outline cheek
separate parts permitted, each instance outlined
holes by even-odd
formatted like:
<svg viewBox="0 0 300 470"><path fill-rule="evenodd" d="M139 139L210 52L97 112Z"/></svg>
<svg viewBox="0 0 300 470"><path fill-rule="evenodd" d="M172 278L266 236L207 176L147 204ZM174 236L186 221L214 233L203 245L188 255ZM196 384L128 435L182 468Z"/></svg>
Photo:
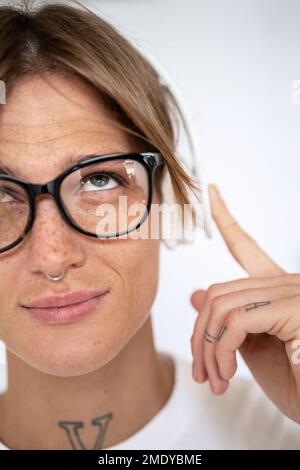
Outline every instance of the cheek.
<svg viewBox="0 0 300 470"><path fill-rule="evenodd" d="M14 312L16 308L16 304L18 300L17 296L20 291L18 284L18 276L19 270L17 265L12 262L6 261L3 254L0 257L0 340L4 341L9 333L11 322L12 324L12 312Z"/></svg>
<svg viewBox="0 0 300 470"><path fill-rule="evenodd" d="M87 275L93 280L91 286L101 285L104 278L111 287L111 292L104 307L75 323L66 325L51 326L34 323L25 312L16 307L18 299L13 295L14 303L6 301L0 319L0 334L10 351L32 366L46 373L62 376L80 375L94 370L104 365L114 358L141 327L149 316L156 295L158 284L159 256L159 240L133 240L129 239L103 244L100 249L92 244L88 258L90 262L89 269L85 268L85 286L88 285ZM0 287L2 292L4 288L3 282ZM76 287L81 283L77 282Z"/></svg>
<svg viewBox="0 0 300 470"><path fill-rule="evenodd" d="M124 300L127 306L129 315L132 310L132 315L137 316L142 315L147 312L153 303L156 293L158 285L159 269L159 242L156 240L141 240L137 241L128 241L128 249L124 257L117 268L124 287Z"/></svg>

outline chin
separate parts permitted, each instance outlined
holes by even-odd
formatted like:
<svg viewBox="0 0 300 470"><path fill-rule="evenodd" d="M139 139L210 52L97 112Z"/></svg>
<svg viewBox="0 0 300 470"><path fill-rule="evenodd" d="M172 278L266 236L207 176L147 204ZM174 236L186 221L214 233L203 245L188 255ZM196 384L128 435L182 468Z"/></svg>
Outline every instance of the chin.
<svg viewBox="0 0 300 470"><path fill-rule="evenodd" d="M125 306L121 310L117 305L104 309L98 314L88 316L84 319L67 325L57 325L53 326L36 324L24 317L22 322L10 324L9 333L4 340L7 350L33 368L43 373L61 377L79 376L93 372L107 364L114 359L141 327L151 312L148 307L137 302L137 311L135 312Z"/></svg>
<svg viewBox="0 0 300 470"><path fill-rule="evenodd" d="M31 367L38 370L43 373L59 377L71 377L78 376L90 373L104 366L112 360L127 343L128 337L121 336L117 334L110 334L107 339L99 334L93 338L82 336L77 342L65 339L63 342L45 340L41 342L36 341L34 345L34 349L28 348L16 347L12 348L7 345L7 349L13 354L17 356Z"/></svg>

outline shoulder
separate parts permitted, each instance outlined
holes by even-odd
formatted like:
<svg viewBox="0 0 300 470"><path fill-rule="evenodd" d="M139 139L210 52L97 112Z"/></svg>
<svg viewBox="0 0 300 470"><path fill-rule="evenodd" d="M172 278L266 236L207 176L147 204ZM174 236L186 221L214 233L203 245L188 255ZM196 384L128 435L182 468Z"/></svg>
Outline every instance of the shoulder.
<svg viewBox="0 0 300 470"><path fill-rule="evenodd" d="M208 382L201 384L194 381L192 374L191 361L178 356L173 356L176 365L178 386L186 407L194 417L194 426L201 421L201 426L197 427L204 433L203 440L207 448L248 449L300 449L300 425L286 417L265 394L253 378L236 377L232 379L226 392L222 395L213 395Z"/></svg>

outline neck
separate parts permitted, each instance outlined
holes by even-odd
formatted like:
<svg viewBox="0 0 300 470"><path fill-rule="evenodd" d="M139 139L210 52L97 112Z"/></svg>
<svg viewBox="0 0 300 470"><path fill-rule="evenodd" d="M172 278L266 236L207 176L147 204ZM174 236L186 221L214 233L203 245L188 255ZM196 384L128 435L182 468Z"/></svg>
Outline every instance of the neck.
<svg viewBox="0 0 300 470"><path fill-rule="evenodd" d="M150 316L140 329L121 351L106 365L93 372L80 376L63 378L50 375L33 368L11 352L7 351L8 371L8 389L0 398L0 440L11 449L99 449L113 446L129 437L140 429L156 414L169 398L174 382L174 373L169 356L155 352L151 320Z"/></svg>

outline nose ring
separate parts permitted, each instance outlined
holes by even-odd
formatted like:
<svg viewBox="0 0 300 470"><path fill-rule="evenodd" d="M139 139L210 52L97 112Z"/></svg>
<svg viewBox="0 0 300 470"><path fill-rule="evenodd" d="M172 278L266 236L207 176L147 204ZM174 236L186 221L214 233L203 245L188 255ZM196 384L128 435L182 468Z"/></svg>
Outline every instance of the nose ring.
<svg viewBox="0 0 300 470"><path fill-rule="evenodd" d="M57 281L61 280L64 276L65 272L65 270L63 270L60 275L57 276L53 276L47 273L44 273L47 279L51 280L52 281Z"/></svg>

